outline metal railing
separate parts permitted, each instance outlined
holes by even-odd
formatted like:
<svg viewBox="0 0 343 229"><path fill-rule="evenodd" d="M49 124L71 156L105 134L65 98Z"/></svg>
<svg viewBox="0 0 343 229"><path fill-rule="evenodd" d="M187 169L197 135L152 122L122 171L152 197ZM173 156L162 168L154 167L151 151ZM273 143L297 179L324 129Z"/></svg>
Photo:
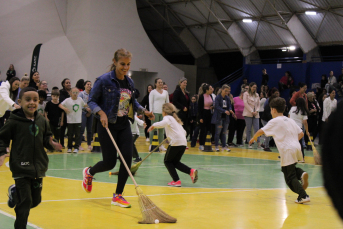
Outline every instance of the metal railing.
<svg viewBox="0 0 343 229"><path fill-rule="evenodd" d="M311 58L311 61L314 62L328 62L339 61L343 61L343 55L337 55L335 56L318 56L320 57L315 56Z"/></svg>
<svg viewBox="0 0 343 229"><path fill-rule="evenodd" d="M267 59L251 60L251 64L266 64L283 63L301 63L303 61L303 57L287 57L283 58L271 58Z"/></svg>
<svg viewBox="0 0 343 229"><path fill-rule="evenodd" d="M222 86L224 84L229 84L243 76L243 68L241 68L239 69L227 76L222 79L216 83L211 86L214 88L220 86Z"/></svg>

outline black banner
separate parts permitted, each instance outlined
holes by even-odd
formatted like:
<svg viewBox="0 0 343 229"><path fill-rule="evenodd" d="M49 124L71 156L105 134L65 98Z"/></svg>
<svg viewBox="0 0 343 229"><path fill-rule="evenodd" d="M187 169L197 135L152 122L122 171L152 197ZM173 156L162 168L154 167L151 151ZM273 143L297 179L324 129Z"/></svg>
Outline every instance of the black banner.
<svg viewBox="0 0 343 229"><path fill-rule="evenodd" d="M34 72L38 71L38 64L40 49L42 44L37 44L35 48L34 49L32 57L30 73L30 78L31 78Z"/></svg>

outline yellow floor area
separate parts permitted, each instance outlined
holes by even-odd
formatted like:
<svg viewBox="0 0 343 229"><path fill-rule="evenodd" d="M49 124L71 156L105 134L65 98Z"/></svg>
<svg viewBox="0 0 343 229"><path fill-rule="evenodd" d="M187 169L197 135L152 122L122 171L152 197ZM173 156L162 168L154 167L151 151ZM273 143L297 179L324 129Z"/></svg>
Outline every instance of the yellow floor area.
<svg viewBox="0 0 343 229"><path fill-rule="evenodd" d="M307 188L311 198L311 203L299 205L293 202L298 196L287 188L263 189L224 189L172 187L160 186L141 186L145 194L159 207L178 220L176 224L163 224L145 225L137 224L141 217L137 196L133 185L126 186L124 195L133 207L126 209L111 205L111 196L116 187L115 183L98 182L94 181L92 194L83 191L80 180L52 177L45 177L43 185L43 201L38 207L31 210L29 218L29 222L41 228L47 229L76 228L84 229L91 228L154 228L158 229L169 228L209 228L213 229L222 228L256 229L279 228L306 228L310 229L317 228L343 228L342 222L336 213L323 187ZM260 159L278 160L278 154L260 151L235 148L232 153L211 153L201 152L196 148L191 148L186 154L195 154L253 158ZM14 182L8 167L2 166L0 170L0 210L11 215L15 215L14 210L7 207L7 187ZM146 150L146 144L140 138L138 151ZM313 163L313 158L306 158L307 163Z"/></svg>

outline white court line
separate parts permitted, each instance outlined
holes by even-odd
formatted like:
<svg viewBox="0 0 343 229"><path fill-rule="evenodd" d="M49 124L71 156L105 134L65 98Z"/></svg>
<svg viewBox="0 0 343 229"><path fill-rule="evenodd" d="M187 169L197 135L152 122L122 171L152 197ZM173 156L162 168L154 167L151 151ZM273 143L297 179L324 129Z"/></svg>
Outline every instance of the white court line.
<svg viewBox="0 0 343 229"><path fill-rule="evenodd" d="M287 190L284 188L270 188L262 189L255 188L251 189L241 189L231 190L221 191L203 192L183 193L175 193L163 194L159 194L145 195L148 196L163 196L182 195L186 195L205 194L214 194L223 193L242 192L262 191L275 190ZM100 197L98 198L87 198L71 199L51 200L47 200L41 202L53 202L72 201L89 200L108 199L113 198L111 197ZM125 198L135 198L138 196L136 195L134 196L125 196ZM318 188L323 186L319 186L317 187L307 187L310 188ZM3 204L7 204L5 201L4 203L0 203L0 205Z"/></svg>
<svg viewBox="0 0 343 229"><path fill-rule="evenodd" d="M15 219L16 219L16 217L12 215L0 210L0 214L2 214L10 218ZM35 225L31 223L27 222L27 226L28 225L36 229L42 229L42 228Z"/></svg>

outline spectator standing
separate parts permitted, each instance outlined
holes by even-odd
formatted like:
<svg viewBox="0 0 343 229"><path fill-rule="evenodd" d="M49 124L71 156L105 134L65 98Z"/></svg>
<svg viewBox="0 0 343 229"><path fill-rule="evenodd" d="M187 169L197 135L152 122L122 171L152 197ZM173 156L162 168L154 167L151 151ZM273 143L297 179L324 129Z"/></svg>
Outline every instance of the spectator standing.
<svg viewBox="0 0 343 229"><path fill-rule="evenodd" d="M183 79L180 79L176 89L175 90L173 94L173 104L178 110L179 108L178 116L181 120L183 124L183 127L187 133L189 133L188 126L188 120L187 122L188 116L188 109L190 101L189 94L190 93L186 90L187 84L187 79L185 78L181 78Z"/></svg>
<svg viewBox="0 0 343 229"><path fill-rule="evenodd" d="M85 83L84 79L79 79L77 82L75 87L79 89L80 93L81 92L85 90Z"/></svg>
<svg viewBox="0 0 343 229"><path fill-rule="evenodd" d="M260 101L258 93L256 93L257 89L257 84L253 82L249 84L249 90L243 94L244 108L243 115L245 119L246 125L246 129L247 139L251 139L251 129L253 126L255 133L259 130L259 115ZM260 140L259 137L257 141L258 145L258 149L262 149L260 145ZM252 148L252 145L249 145L249 148Z"/></svg>
<svg viewBox="0 0 343 229"><path fill-rule="evenodd" d="M48 88L48 84L47 81L43 80L39 82L38 86L38 90L41 90L46 92L47 96L46 101L50 101L51 99L51 93Z"/></svg>
<svg viewBox="0 0 343 229"><path fill-rule="evenodd" d="M204 84L203 86L202 93L199 97L198 108L198 117L200 125L200 137L199 141L200 147L199 145L199 150L204 150L205 140L206 142L206 136L208 131L211 131L211 125L212 113L213 105L212 88L213 87L208 84Z"/></svg>
<svg viewBox="0 0 343 229"><path fill-rule="evenodd" d="M35 72L31 75L30 80L29 87L36 88L34 89L38 90L38 85L40 81L40 75L38 71Z"/></svg>
<svg viewBox="0 0 343 229"><path fill-rule="evenodd" d="M88 150L91 151L92 149L91 143L93 135L92 132L93 119L93 115L91 109L88 107L86 107L82 109L82 119L80 132L79 149L80 150L84 150L82 146L81 145L82 141L82 137L86 127L87 129L87 140ZM84 86L85 90L80 92L80 94L78 96L82 98L82 99L86 105L88 104L89 96L92 87L92 83L88 80L84 82Z"/></svg>
<svg viewBox="0 0 343 229"><path fill-rule="evenodd" d="M323 90L328 82L328 80L326 74L323 74L321 77L321 87Z"/></svg>
<svg viewBox="0 0 343 229"><path fill-rule="evenodd" d="M10 64L9 68L6 74L7 76L6 80L8 81L12 78L16 76L16 72L13 64Z"/></svg>
<svg viewBox="0 0 343 229"><path fill-rule="evenodd" d="M20 82L18 77L12 77L9 81L3 82L0 87L0 129L4 124L4 116L7 110L11 110L18 109L21 107L15 103L18 94L19 86Z"/></svg>
<svg viewBox="0 0 343 229"><path fill-rule="evenodd" d="M292 77L290 72L288 71L285 72L285 76L283 76L280 80L278 84L279 86L279 90L280 92L284 90L285 89L292 87L294 85L294 81Z"/></svg>
<svg viewBox="0 0 343 229"><path fill-rule="evenodd" d="M268 73L267 75L267 71L268 70L264 69L262 71L262 81L261 85L264 85L262 86L267 85L268 85L269 77Z"/></svg>
<svg viewBox="0 0 343 229"><path fill-rule="evenodd" d="M269 99L268 97L268 105L264 106L264 112L261 118L262 125L265 126L266 126L268 122L272 119L271 110L269 103L274 99L279 97L279 94L274 93ZM264 151L270 152L272 151L269 146L270 138L269 136L265 136L264 145Z"/></svg>
<svg viewBox="0 0 343 229"><path fill-rule="evenodd" d="M243 88L241 91L240 96L236 97L233 98L234 104L234 111L237 118L236 121L235 131L232 131L230 129L228 143L230 147L231 143L233 145L234 132L237 131L236 138L236 145L239 146L243 146L243 133L246 125L245 122L243 114L244 108L243 94L247 91Z"/></svg>
<svg viewBox="0 0 343 229"><path fill-rule="evenodd" d="M311 139L313 143L317 135L318 121L318 115L320 110L320 106L319 108L315 99L315 95L314 92L309 92L308 94L307 92L308 104L308 108L309 112L308 119L308 128L310 136L305 135L305 141L307 144L307 150L312 150L311 144L309 140L309 136Z"/></svg>
<svg viewBox="0 0 343 229"><path fill-rule="evenodd" d="M62 103L65 99L70 98L71 90L71 82L68 78L66 78L61 81L62 88L60 91L60 95L59 102ZM64 121L62 126L61 127L61 133L60 142L64 150L65 147L64 144L64 138L66 130L68 125L67 120L67 116L65 112L64 113Z"/></svg>
<svg viewBox="0 0 343 229"><path fill-rule="evenodd" d="M152 120L151 123L153 126L153 123L162 121L163 120L162 111L162 105L166 103L169 103L169 99L168 92L164 90L163 89L163 83L162 79L156 77L155 82L155 89L150 92L149 97L149 106L150 112L154 113L155 119ZM164 129L162 128L156 131L158 131L158 140L159 144L163 141L164 137ZM152 144L154 132L150 132L150 145ZM161 151L166 151L166 147L165 149L163 145L159 147Z"/></svg>
<svg viewBox="0 0 343 229"><path fill-rule="evenodd" d="M323 114L322 121L324 122L328 122L328 119L331 114L337 107L337 100L335 98L335 94L336 96L335 90L331 89L330 89L329 93L329 97L324 100L323 105Z"/></svg>
<svg viewBox="0 0 343 229"><path fill-rule="evenodd" d="M153 89L153 85L149 84L147 87L147 92L140 104L142 104L140 105L148 110L150 110L149 107L149 95L150 93ZM147 142L150 141L149 133L147 132L148 128L151 126L151 121L146 115L145 117L146 127L144 129L145 133L145 137Z"/></svg>
<svg viewBox="0 0 343 229"><path fill-rule="evenodd" d="M196 127L197 123L197 117L198 109L197 96L195 95L191 97L191 102L189 108L189 118L188 118L190 125L189 123L190 129L190 139L194 138L193 137L193 133Z"/></svg>
<svg viewBox="0 0 343 229"><path fill-rule="evenodd" d="M45 91L41 90L38 91L39 99L39 100L37 112L43 116L45 117L45 113L46 101L45 101L47 97L47 95Z"/></svg>
<svg viewBox="0 0 343 229"><path fill-rule="evenodd" d="M303 98L305 100L306 104L306 107L308 102L307 99L306 91L307 89L307 85L304 83L299 83L299 87L300 87L299 91L293 94L292 98L290 99L290 103L292 106L296 106L296 100L299 98Z"/></svg>

